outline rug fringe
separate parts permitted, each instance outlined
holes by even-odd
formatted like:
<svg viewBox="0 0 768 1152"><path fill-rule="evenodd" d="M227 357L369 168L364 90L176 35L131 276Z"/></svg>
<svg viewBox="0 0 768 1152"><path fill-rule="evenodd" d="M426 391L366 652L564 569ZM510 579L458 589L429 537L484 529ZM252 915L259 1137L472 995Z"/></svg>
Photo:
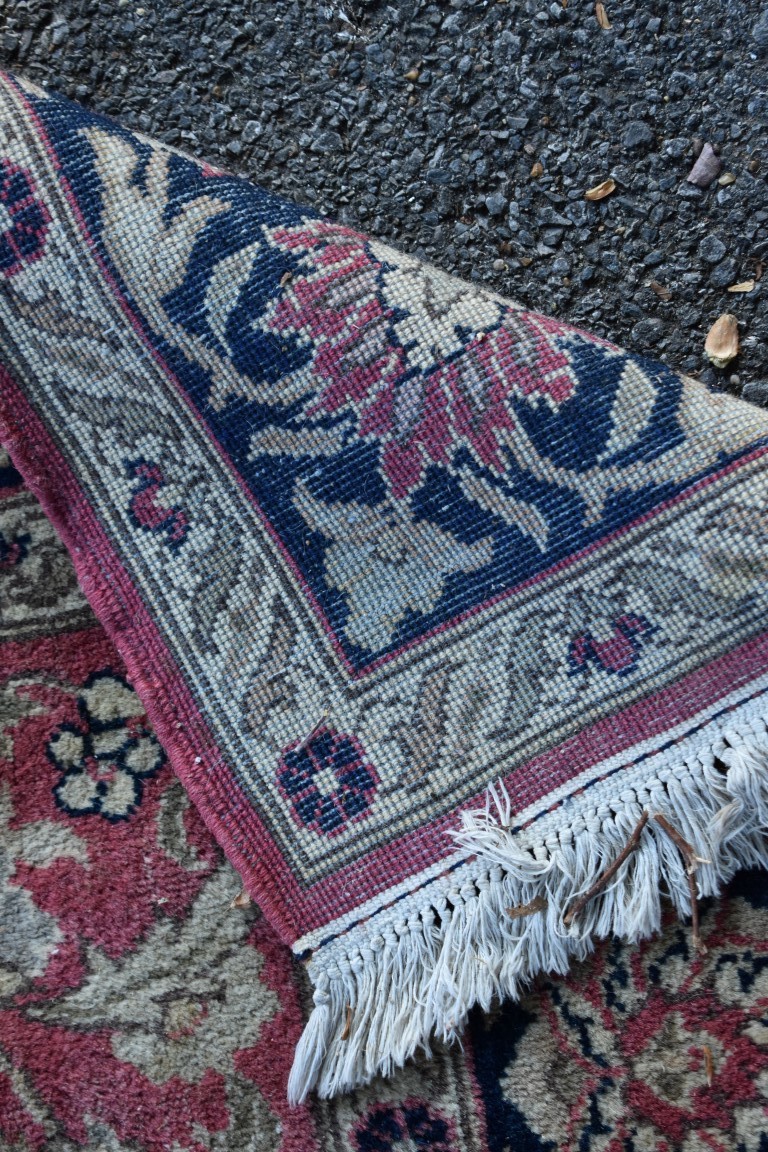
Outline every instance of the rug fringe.
<svg viewBox="0 0 768 1152"><path fill-rule="evenodd" d="M587 957L595 939L613 935L635 942L660 930L662 891L671 899L680 918L690 916L697 897L715 895L739 868L768 865L768 725L765 718L751 715L717 733L710 748L690 754L684 762L653 769L640 784L615 783L617 793L599 803L568 802L527 828L515 828L510 797L501 783L489 787L484 809L464 814L462 827L451 835L468 856L460 880L432 895L425 907L407 903L399 917L396 910L346 934L327 949L321 946L308 966L315 985L315 1006L299 1044L289 1082L289 1100L299 1104L315 1086L322 1098L358 1087L379 1074L389 1075L419 1049L429 1053L430 1036L449 1042L457 1038L473 1004L488 1010L497 998L517 997L538 972L566 973L571 960ZM611 868L634 835L636 840L614 873ZM582 906L580 901L596 884L601 889Z"/></svg>

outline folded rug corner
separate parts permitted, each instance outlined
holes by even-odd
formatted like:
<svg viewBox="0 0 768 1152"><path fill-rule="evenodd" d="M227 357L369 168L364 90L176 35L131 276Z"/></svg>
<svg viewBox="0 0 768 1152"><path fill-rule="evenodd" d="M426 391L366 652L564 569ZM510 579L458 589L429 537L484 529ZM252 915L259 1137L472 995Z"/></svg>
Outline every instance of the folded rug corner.
<svg viewBox="0 0 768 1152"><path fill-rule="evenodd" d="M70 550L83 588L114 642L175 769L256 901L311 974L315 1005L297 1052L289 1092L297 1102L315 1087L326 1097L390 1072L432 1039L457 1036L472 1005L516 994L538 971L562 971L608 933L636 940L658 930L664 895L697 927L696 905L742 867L768 863L768 513L768 414L570 326L527 310L6 75L0 78L0 436ZM100 804L120 803L101 780Z"/></svg>

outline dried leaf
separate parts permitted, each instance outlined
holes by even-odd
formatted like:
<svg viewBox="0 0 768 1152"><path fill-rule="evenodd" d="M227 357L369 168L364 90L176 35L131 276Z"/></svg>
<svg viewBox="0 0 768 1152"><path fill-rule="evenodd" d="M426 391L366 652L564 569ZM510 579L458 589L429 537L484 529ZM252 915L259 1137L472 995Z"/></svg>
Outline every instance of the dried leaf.
<svg viewBox="0 0 768 1152"><path fill-rule="evenodd" d="M420 73L420 68L414 67L404 74L404 79L410 82L415 82L419 79Z"/></svg>
<svg viewBox="0 0 768 1152"><path fill-rule="evenodd" d="M661 300L668 301L673 297L670 289L654 280L649 283L649 286Z"/></svg>
<svg viewBox="0 0 768 1152"><path fill-rule="evenodd" d="M612 26L610 21L604 4L599 0L595 5L595 12L598 23L603 30L610 30Z"/></svg>
<svg viewBox="0 0 768 1152"><path fill-rule="evenodd" d="M738 322L734 315L725 313L718 318L709 331L705 343L705 353L712 364L718 368L724 368L739 354L739 345Z"/></svg>
<svg viewBox="0 0 768 1152"><path fill-rule="evenodd" d="M736 178L735 174L727 170L718 177L718 184L721 186L727 186L732 184L735 182Z"/></svg>
<svg viewBox="0 0 768 1152"><path fill-rule="evenodd" d="M709 143L705 143L692 169L687 178L687 182L702 188L707 188L718 176L722 166L720 160Z"/></svg>
<svg viewBox="0 0 768 1152"><path fill-rule="evenodd" d="M730 293L749 293L753 291L756 283L754 279L750 279L730 286L726 289Z"/></svg>
<svg viewBox="0 0 768 1152"><path fill-rule="evenodd" d="M616 187L615 182L611 177L596 186L588 190L585 194L585 198L590 201L598 201L603 199L612 193Z"/></svg>
<svg viewBox="0 0 768 1152"><path fill-rule="evenodd" d="M536 179L540 178L543 175L544 171L543 165L540 161L536 161L533 165L530 172L531 178Z"/></svg>

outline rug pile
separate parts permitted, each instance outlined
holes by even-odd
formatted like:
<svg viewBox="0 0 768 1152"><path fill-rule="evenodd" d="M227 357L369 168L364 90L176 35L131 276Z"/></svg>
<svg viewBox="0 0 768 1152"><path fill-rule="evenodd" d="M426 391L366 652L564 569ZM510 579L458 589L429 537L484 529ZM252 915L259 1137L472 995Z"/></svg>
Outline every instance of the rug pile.
<svg viewBox="0 0 768 1152"><path fill-rule="evenodd" d="M169 767L117 654L83 598L65 550L9 460L0 453L0 1121L0 1145L9 1152L128 1152L230 1152L488 1152L643 1148L649 1152L759 1152L768 1120L768 896L763 872L742 873L718 905L703 905L701 930L707 953L693 953L689 931L667 910L663 935L638 947L605 942L567 978L542 982L519 1004L472 1015L462 1044L411 1064L393 1078L336 1098L287 1108L285 1098L289 1070L309 997L305 978L256 907L243 900L241 885Z"/></svg>
<svg viewBox="0 0 768 1152"><path fill-rule="evenodd" d="M661 929L663 894L682 917L691 916L690 947L700 960L706 947L699 907L740 869L765 864L768 817L768 535L766 528L768 413L480 289L7 76L0 78L0 438L69 549L78 577L142 704L97 677L81 683L48 746L56 805L96 829L129 820L160 787L165 758L273 929L308 971L313 999L286 1088L291 1103L348 1092L463 1034L472 1008L519 996L537 972L564 973L605 938L641 941Z"/></svg>

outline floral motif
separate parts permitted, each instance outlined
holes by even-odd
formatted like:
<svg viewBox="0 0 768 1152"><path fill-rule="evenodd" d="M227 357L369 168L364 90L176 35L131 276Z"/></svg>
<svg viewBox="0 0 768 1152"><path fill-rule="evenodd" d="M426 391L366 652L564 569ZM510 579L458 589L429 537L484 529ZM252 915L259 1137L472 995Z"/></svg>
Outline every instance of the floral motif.
<svg viewBox="0 0 768 1152"><path fill-rule="evenodd" d="M443 595L446 582L451 575L473 572L492 561L494 543L487 536L469 546L427 520L415 520L407 503L394 501L372 508L359 502L328 504L314 498L305 484L297 482L294 500L306 523L332 541L326 556L325 569L327 582L347 593L350 607L345 629L347 637L361 647L370 650L387 645L401 620L409 613L425 614L430 612Z"/></svg>
<svg viewBox="0 0 768 1152"><path fill-rule="evenodd" d="M165 534L170 549L177 549L186 538L189 527L189 521L181 508L165 506L159 496L160 489L166 484L166 479L158 464L141 459L127 464L128 475L140 482L130 499L129 506L131 515L135 523L146 530Z"/></svg>
<svg viewBox="0 0 768 1152"><path fill-rule="evenodd" d="M89 949L89 974L79 988L37 1013L51 1023L58 1020L111 1030L111 1047L117 1059L131 1064L157 1085L178 1077L189 1083L200 1082L211 1068L223 1075L232 1075L234 1053L256 1044L262 1027L280 1007L277 997L258 979L264 956L247 944L252 915L234 914L230 904L237 881L228 865L222 865L204 884L188 915L180 922L168 919L158 921L138 948L115 961L98 949Z"/></svg>
<svg viewBox="0 0 768 1152"><path fill-rule="evenodd" d="M84 864L88 861L87 845L68 827L55 824L51 821L38 821L16 824L10 789L3 785L0 789L0 925L12 926L12 930L0 930L0 990L7 991L22 983L25 976L37 975L43 971L52 950L62 934L54 917L37 906L30 894L12 881L17 863L45 868L67 857Z"/></svg>
<svg viewBox="0 0 768 1152"><path fill-rule="evenodd" d="M354 737L339 733L332 728L321 725L306 739L299 741L284 751L279 764L278 779L281 790L290 804L297 821L303 826L325 836L337 835L350 822L366 815L370 807L378 782L375 770L365 757L362 747ZM323 776L328 776L335 786L327 793L322 792L319 784Z"/></svg>
<svg viewBox="0 0 768 1152"><path fill-rule="evenodd" d="M62 609L63 626L71 628L79 622L83 627L93 623L93 614L78 585L69 559L53 528L32 496L22 491L12 499L0 499L0 637L17 627L22 627L29 636L41 626L47 627L47 619L55 605ZM0 453L0 495L4 495L3 484L4 456ZM13 484L12 470L8 469L9 489Z"/></svg>
<svg viewBox="0 0 768 1152"><path fill-rule="evenodd" d="M144 780L160 768L165 758L158 741L148 726L144 710L137 696L122 679L106 671L92 675L78 698L79 724L61 724L48 743L48 756L64 773L53 791L57 804L72 815L98 814L110 821L126 820L140 803Z"/></svg>
<svg viewBox="0 0 768 1152"><path fill-rule="evenodd" d="M380 1103L373 1106L365 1117L356 1127L352 1135L356 1152L403 1152L407 1149L418 1149L424 1152L451 1152L455 1147L455 1135L451 1121L421 1099L407 1099L399 1103Z"/></svg>
<svg viewBox="0 0 768 1152"><path fill-rule="evenodd" d="M612 634L603 639L596 639L590 631L582 632L571 641L568 652L572 675L584 671L591 662L604 671L623 676L629 675L634 671L638 661L644 637L652 635L657 629L643 616L633 612L627 612L612 621Z"/></svg>
<svg viewBox="0 0 768 1152"><path fill-rule="evenodd" d="M33 179L26 170L2 157L0 161L0 272L8 278L14 276L26 265L42 256L51 217L45 204L36 197Z"/></svg>
<svg viewBox="0 0 768 1152"><path fill-rule="evenodd" d="M557 343L566 328L525 311L511 309L495 295L458 282L436 269L369 241L352 230L310 220L300 227L275 229L271 240L286 251L309 255L311 272L296 279L269 319L269 329L285 336L299 333L313 342L313 372L322 382L322 391L306 408L307 417L352 409L357 415L359 435L378 438L383 444L382 468L394 496L401 499L422 482L426 464L449 464L462 446L468 448L478 463L498 473L505 471L504 442L514 427L508 401L512 392L523 398L536 395L555 406L571 396L575 383L568 354Z"/></svg>
<svg viewBox="0 0 768 1152"><path fill-rule="evenodd" d="M26 558L31 538L28 532L21 534L8 541L0 532L0 571L11 569L18 565Z"/></svg>
<svg viewBox="0 0 768 1152"><path fill-rule="evenodd" d="M665 936L635 947L615 942L601 944L588 964L561 981L544 983L533 1003L505 1010L503 1028L507 1036L515 1034L517 1020L522 1025L511 1060L500 1082L507 1115L548 1148L578 1148L586 1152L614 1152L631 1146L649 1152L692 1152L696 1149L732 1147L757 1152L762 1147L756 1135L765 1130L765 1099L762 1087L768 1080L768 1037L758 1009L768 990L768 955L764 939L764 917L737 899L704 916L703 933L709 951L703 957L692 954L688 929L669 922Z"/></svg>

